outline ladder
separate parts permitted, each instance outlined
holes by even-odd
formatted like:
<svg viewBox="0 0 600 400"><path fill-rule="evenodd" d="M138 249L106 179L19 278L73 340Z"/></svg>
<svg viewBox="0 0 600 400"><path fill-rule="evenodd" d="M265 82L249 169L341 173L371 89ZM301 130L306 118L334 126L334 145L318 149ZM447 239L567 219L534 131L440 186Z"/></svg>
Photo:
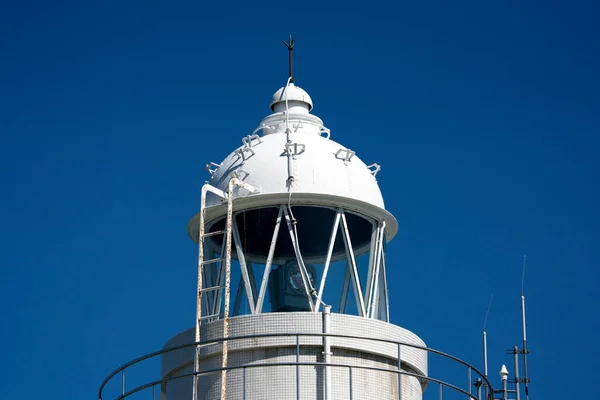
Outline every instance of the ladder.
<svg viewBox="0 0 600 400"><path fill-rule="evenodd" d="M207 183L203 185L201 193L201 207L199 215L199 232L198 243L199 247L198 260L197 291L195 334L194 371L193 380L192 400L198 400L198 375L200 371L201 333L202 322L218 319L223 319L223 337L221 383L221 400L227 400L227 377L228 355L229 319L230 307L231 259L233 224L233 195L236 187L243 188L253 193L257 191L253 187L234 177L229 181L227 193ZM208 191L227 201L227 208L225 226L223 230L206 233L205 228L206 198ZM223 244L219 257L207 258L204 240L209 237L224 235ZM205 266L219 264L216 282L211 279L213 286L205 286L204 278L206 273ZM207 314L202 316L203 299L204 295L212 295L213 307L206 307ZM222 314L220 310L220 298L224 296L224 305ZM223 296L218 296L223 289Z"/></svg>

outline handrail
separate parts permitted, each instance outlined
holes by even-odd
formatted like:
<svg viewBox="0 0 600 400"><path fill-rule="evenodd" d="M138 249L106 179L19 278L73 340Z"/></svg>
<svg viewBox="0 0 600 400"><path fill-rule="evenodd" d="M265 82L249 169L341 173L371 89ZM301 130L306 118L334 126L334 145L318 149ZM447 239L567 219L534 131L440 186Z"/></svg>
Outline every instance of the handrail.
<svg viewBox="0 0 600 400"><path fill-rule="evenodd" d="M164 354L191 347L207 347L226 340L230 342L248 339L284 337L328 337L345 339L366 340L375 342L392 344L422 350L451 360L463 365L476 374L483 381L483 385L489 389L488 393L494 393L493 388L486 376L473 366L466 362L456 357L438 350L415 344L389 339L367 337L356 335L351 335L316 333L271 333L269 334L254 334L223 338L218 338L175 346L163 349L144 355L124 364L113 371L103 380L98 392L98 399L103 400L103 392L107 384L117 375L124 372L128 368L141 362L155 357ZM322 366L343 367L352 369L356 368L397 373L401 375L411 376L442 385L474 398L474 394L469 393L454 385L435 378L402 370L395 370L377 367L317 362L302 362L265 363L213 369L196 373L189 373L165 378L142 385L120 395L116 399L120 400L139 391L168 381L188 377L205 375L225 370L236 370L250 368L277 366Z"/></svg>
<svg viewBox="0 0 600 400"><path fill-rule="evenodd" d="M392 370L380 367L359 365L353 365L337 363L309 362L271 362L273 363L251 364L240 366L221 368L217 368L196 373L193 372L169 377L154 381L137 387L115 398L115 400L121 400L126 398L145 389L167 382L189 377L208 375L226 370L228 371L249 369L265 367L290 366L324 366L353 369L359 369L393 373L409 376L435 383L459 392L476 400L473 394L447 382L434 378L429 377L424 375L402 370Z"/></svg>

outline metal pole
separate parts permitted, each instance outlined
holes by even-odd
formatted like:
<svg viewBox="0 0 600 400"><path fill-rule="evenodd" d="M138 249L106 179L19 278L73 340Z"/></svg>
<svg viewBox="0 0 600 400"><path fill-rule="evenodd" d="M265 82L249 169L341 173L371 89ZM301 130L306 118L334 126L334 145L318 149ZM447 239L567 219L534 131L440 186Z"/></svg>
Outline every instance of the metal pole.
<svg viewBox="0 0 600 400"><path fill-rule="evenodd" d="M365 317L366 313L365 304L360 285L360 279L357 266L348 226L345 215L340 208L342 227L343 239L349 264L353 286L358 310L361 317Z"/></svg>
<svg viewBox="0 0 600 400"><path fill-rule="evenodd" d="M402 400L402 375L400 371L401 371L401 354L402 356L401 349L401 345L399 342L398 346L397 359L398 377L398 400Z"/></svg>
<svg viewBox="0 0 600 400"><path fill-rule="evenodd" d="M483 332L483 347L484 367L484 374L486 378L488 375L488 368L487 349L487 334L485 330Z"/></svg>
<svg viewBox="0 0 600 400"><path fill-rule="evenodd" d="M299 335L296 335L296 400L300 400L300 384L299 379L300 381L299 370L299 360L300 352Z"/></svg>
<svg viewBox="0 0 600 400"><path fill-rule="evenodd" d="M274 229L270 247L261 284L259 295L257 301L256 309L257 313L261 313L264 299L266 293L267 285L274 255L283 212L283 205L279 209L278 215Z"/></svg>
<svg viewBox="0 0 600 400"><path fill-rule="evenodd" d="M352 373L352 368L350 365L349 370L349 399L352 400L353 400L353 390Z"/></svg>
<svg viewBox="0 0 600 400"><path fill-rule="evenodd" d="M502 383L502 400L507 400L508 398L508 389L507 385L508 381L508 376L509 374L507 370L505 365L502 365L502 367L499 374L500 374L501 379Z"/></svg>
<svg viewBox="0 0 600 400"><path fill-rule="evenodd" d="M325 365L324 369L325 381L325 400L333 400L332 394L331 381L331 372L330 368L327 364L331 364L331 338L327 335L323 335L324 361ZM327 334L331 333L331 305L325 305L323 313L323 333Z"/></svg>
<svg viewBox="0 0 600 400"><path fill-rule="evenodd" d="M472 372L471 367L468 367L468 380L469 394L473 393L472 392L471 385L472 387Z"/></svg>
<svg viewBox="0 0 600 400"><path fill-rule="evenodd" d="M238 180L234 178L229 181L227 201L227 208L226 231L225 238L226 242L225 255L225 290L224 307L223 330L222 361L221 382L221 400L227 400L227 376L228 356L228 343L229 331L230 293L231 269L232 232L233 218L233 195L234 187L238 184Z"/></svg>
<svg viewBox="0 0 600 400"><path fill-rule="evenodd" d="M520 400L520 395L519 370L518 347L514 345L513 353L514 355L515 383L516 400Z"/></svg>
<svg viewBox="0 0 600 400"><path fill-rule="evenodd" d="M523 345L524 376L525 394L525 400L529 400L528 391L528 385L529 381L528 376L527 357L528 353L527 346L526 321L525 306L525 297L523 294L521 297L522 323Z"/></svg>
<svg viewBox="0 0 600 400"><path fill-rule="evenodd" d="M291 45L289 49L289 72L290 82L293 82L293 71L292 67L293 63L293 44ZM291 43L291 40L290 41Z"/></svg>
<svg viewBox="0 0 600 400"><path fill-rule="evenodd" d="M322 299L326 279L331 262L331 259L339 226L341 216L339 211L338 211L334 220L329 242L327 254L325 262L322 276L318 293L318 299ZM318 311L318 306L314 311Z"/></svg>
<svg viewBox="0 0 600 400"><path fill-rule="evenodd" d="M122 370L121 385L121 396L123 396L125 392L125 369Z"/></svg>
<svg viewBox="0 0 600 400"><path fill-rule="evenodd" d="M292 54L295 44L293 37L290 34L289 38L289 42L283 41L283 42L286 46L288 48L289 58L288 56L289 66L289 78L290 82L294 82L293 81L292 60Z"/></svg>
<svg viewBox="0 0 600 400"><path fill-rule="evenodd" d="M246 367L244 367L243 370L243 399L246 400L246 389L247 391L246 384Z"/></svg>

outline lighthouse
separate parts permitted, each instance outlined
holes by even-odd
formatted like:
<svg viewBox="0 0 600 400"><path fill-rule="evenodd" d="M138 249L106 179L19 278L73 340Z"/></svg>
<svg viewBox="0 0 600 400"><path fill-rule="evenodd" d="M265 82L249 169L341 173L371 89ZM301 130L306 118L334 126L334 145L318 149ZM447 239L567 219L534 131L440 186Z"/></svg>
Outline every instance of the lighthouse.
<svg viewBox="0 0 600 400"><path fill-rule="evenodd" d="M402 327L390 323L389 293L396 284L387 280L387 270L400 267L386 257L386 246L398 233L398 222L387 210L377 180L381 167L375 162L361 160L358 150L343 145L343 134L335 135L313 111L314 103L308 92L296 85L291 66L292 40L287 44L290 56L289 77L265 105L267 115L244 135L240 135L240 144L222 159L207 163L207 181L201 189L201 209L187 224L187 233L198 246L196 313L193 326L169 339L161 350L124 365L110 374L100 389L100 399L146 398L168 400L394 399L403 400L422 400L426 391L437 397L452 393L458 398L485 399L492 390L487 378L474 367L455 358L428 348L418 335ZM461 383L451 383L429 375L428 361L431 356L447 358L465 371ZM150 359L160 359L160 375L141 385L127 386L127 369ZM108 382L117 380L121 389L108 395Z"/></svg>

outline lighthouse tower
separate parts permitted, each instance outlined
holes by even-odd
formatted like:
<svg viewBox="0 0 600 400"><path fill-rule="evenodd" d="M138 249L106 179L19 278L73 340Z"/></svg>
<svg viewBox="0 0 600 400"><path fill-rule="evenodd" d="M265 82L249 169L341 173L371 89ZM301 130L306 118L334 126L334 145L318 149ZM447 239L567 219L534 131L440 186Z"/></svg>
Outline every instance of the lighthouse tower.
<svg viewBox="0 0 600 400"><path fill-rule="evenodd" d="M399 267L385 255L386 244L395 238L398 228L397 220L386 210L377 179L379 164L363 162L355 151L340 143L313 110L313 101L307 92L294 83L290 64L290 75L286 84L274 93L269 104L270 112L250 134L241 138L241 144L222 160L206 165L211 179L202 187L200 212L189 221L187 231L199 247L196 325L170 338L161 351L140 358L118 369L107 378L100 391L100 398L143 398L174 400L388 399L421 400L426 389L436 395L454 391L462 398L484 398L483 394L471 393L477 378L487 387L487 379L466 363L451 357L464 371L464 385L450 384L428 375L428 357L447 357L442 353L430 350L414 332L389 323L388 291L395 285L386 279L386 270ZM132 387L127 385L126 372L131 366L159 357L161 365L160 379ZM122 379L117 396L108 396L108 381Z"/></svg>

